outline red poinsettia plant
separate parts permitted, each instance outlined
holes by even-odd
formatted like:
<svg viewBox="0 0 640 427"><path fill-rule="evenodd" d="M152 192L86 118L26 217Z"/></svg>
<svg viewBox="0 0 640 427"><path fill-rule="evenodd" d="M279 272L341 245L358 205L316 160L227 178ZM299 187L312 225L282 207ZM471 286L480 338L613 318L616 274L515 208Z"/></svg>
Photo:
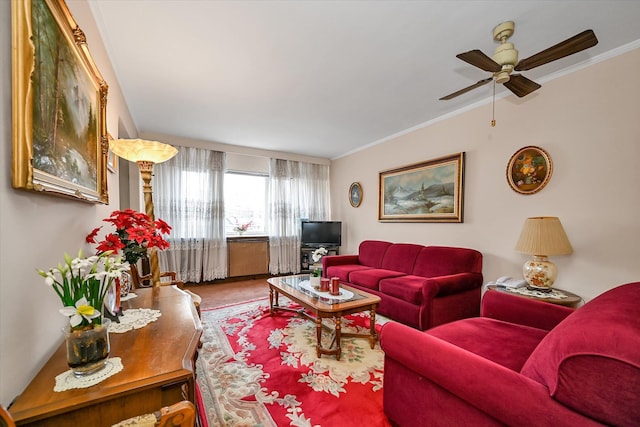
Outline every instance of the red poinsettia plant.
<svg viewBox="0 0 640 427"><path fill-rule="evenodd" d="M97 241L96 237L102 226L95 229L86 237L86 243L97 244L96 250L98 254L110 251L117 255L121 250L126 261L130 264L134 264L141 258L147 254L147 248L156 247L161 250L168 248L169 244L161 235L170 233L171 227L164 221L160 219L153 221L147 214L129 209L123 211L117 210L112 213L109 218L105 218L103 221L110 223L116 228L115 232L106 235L103 241Z"/></svg>

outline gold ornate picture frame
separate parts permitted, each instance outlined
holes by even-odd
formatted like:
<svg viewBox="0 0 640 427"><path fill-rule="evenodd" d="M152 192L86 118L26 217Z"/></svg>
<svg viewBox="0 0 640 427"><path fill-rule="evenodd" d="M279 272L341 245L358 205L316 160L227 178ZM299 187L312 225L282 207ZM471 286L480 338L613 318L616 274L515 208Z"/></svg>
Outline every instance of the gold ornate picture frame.
<svg viewBox="0 0 640 427"><path fill-rule="evenodd" d="M363 192L361 184L358 182L354 182L350 185L349 192L349 201L352 207L358 208L362 202L363 196Z"/></svg>
<svg viewBox="0 0 640 427"><path fill-rule="evenodd" d="M108 142L106 128L106 105L108 88L91 57L84 34L75 21L63 0L25 0L12 2L12 107L13 111L12 160L12 184L14 188L68 197L94 203L108 203L107 170Z"/></svg>
<svg viewBox="0 0 640 427"><path fill-rule="evenodd" d="M118 169L118 157L110 148L108 151L107 164L107 166L108 170L112 173L116 173ZM108 133L107 135L109 143L113 140L113 137Z"/></svg>
<svg viewBox="0 0 640 427"><path fill-rule="evenodd" d="M463 185L465 152L455 154L379 173L379 198L378 221L383 222L463 222Z"/></svg>
<svg viewBox="0 0 640 427"><path fill-rule="evenodd" d="M528 195L536 193L543 189L547 184L551 178L553 170L552 160L548 153L542 148L534 146L527 146L520 149L512 155L507 166L506 173L507 180L511 188L518 193Z"/></svg>

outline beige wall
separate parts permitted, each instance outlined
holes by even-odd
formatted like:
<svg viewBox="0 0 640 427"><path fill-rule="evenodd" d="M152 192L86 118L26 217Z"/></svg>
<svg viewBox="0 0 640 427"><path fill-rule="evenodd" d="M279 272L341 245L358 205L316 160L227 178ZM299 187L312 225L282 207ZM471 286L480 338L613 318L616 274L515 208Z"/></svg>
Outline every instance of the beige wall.
<svg viewBox="0 0 640 427"><path fill-rule="evenodd" d="M636 78L640 65L640 48L630 52L545 83L539 91L522 100L510 96L498 101L496 107L497 127L490 127L491 105L484 106L333 161L331 166L332 210L335 218L344 221L342 253L355 253L360 242L365 239L379 239L400 242L473 247L483 252L485 282L503 275L521 277L521 266L529 256L515 252L514 247L525 217L545 215L559 216L574 248L572 256L551 257L560 269L556 287L569 290L589 299L618 284L640 280L640 191L637 186L640 181L640 81ZM378 172L462 151L466 153L463 224L409 223L378 223ZM552 156L554 172L549 184L536 195L522 195L514 192L506 182L506 166L512 154L528 144L543 147ZM347 197L349 185L358 180L363 186L364 198L360 208L351 208Z"/></svg>
<svg viewBox="0 0 640 427"><path fill-rule="evenodd" d="M61 342L61 331L67 320L59 314L60 300L36 273L36 268L50 268L62 261L64 252L75 255L83 245L86 234L101 223L102 219L118 206L119 193L117 175L109 172L108 184L111 205L96 205L50 196L15 190L11 186L11 2L0 1L0 107L0 162L2 172L0 176L0 403L6 407L24 388ZM92 55L109 86L107 126L110 133L117 138L119 122L135 136L136 130L128 113L92 16L86 2L72 0L67 2L79 25L85 32Z"/></svg>

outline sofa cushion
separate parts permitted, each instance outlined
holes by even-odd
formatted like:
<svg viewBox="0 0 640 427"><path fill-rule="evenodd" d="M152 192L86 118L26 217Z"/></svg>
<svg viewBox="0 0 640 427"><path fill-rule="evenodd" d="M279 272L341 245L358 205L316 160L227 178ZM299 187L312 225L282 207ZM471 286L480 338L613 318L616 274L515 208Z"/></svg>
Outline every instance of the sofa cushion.
<svg viewBox="0 0 640 427"><path fill-rule="evenodd" d="M404 275L403 273L395 271L382 269L368 269L364 270L352 271L349 275L349 282L369 289L378 290L379 288L379 283L382 279L396 277Z"/></svg>
<svg viewBox="0 0 640 427"><path fill-rule="evenodd" d="M427 279L423 277L410 275L391 278L387 278L380 281L379 290L383 293L417 305L421 305L423 298L423 294L422 289Z"/></svg>
<svg viewBox="0 0 640 427"><path fill-rule="evenodd" d="M360 243L358 255L360 265L376 268L381 268L382 262L387 249L393 244L389 242L373 240L366 240Z"/></svg>
<svg viewBox="0 0 640 427"><path fill-rule="evenodd" d="M461 273L466 272L473 272L482 273L482 254L476 250L464 248L435 246L427 246L422 249L416 260L412 274L425 277L435 277Z"/></svg>
<svg viewBox="0 0 640 427"><path fill-rule="evenodd" d="M349 282L349 276L351 272L355 271L372 269L373 268L357 264L346 264L344 265L339 265L331 266L327 267L326 272L326 277L330 278L333 277L338 277L341 282Z"/></svg>
<svg viewBox="0 0 640 427"><path fill-rule="evenodd" d="M423 245L409 244L398 243L390 246L385 253L382 261L381 268L394 271L398 271L409 275L413 270L416 259L418 255L424 247Z"/></svg>
<svg viewBox="0 0 640 427"><path fill-rule="evenodd" d="M437 326L425 332L471 352L515 371L519 372L532 352L549 331L488 318L479 317L466 319Z"/></svg>
<svg viewBox="0 0 640 427"><path fill-rule="evenodd" d="M554 397L563 404L606 424L617 425L638 425L640 421L640 404L638 395L640 386L640 282L620 286L605 292L571 314L559 324L544 338L525 364L522 370L523 374L547 386Z"/></svg>

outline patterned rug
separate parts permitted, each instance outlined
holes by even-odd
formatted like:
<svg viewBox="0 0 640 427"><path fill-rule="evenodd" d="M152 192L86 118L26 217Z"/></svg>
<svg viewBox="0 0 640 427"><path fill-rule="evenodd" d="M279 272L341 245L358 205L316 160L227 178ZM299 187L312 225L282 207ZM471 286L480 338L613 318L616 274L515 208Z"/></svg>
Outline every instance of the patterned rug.
<svg viewBox="0 0 640 427"><path fill-rule="evenodd" d="M271 318L268 311L268 299L254 301L202 312L203 343L197 363L197 379L204 407L204 413L209 426L261 426L334 427L360 425L373 426L389 426L382 409L383 354L378 345L372 351L366 338L343 338L341 361L336 361L334 356L316 357L315 346L316 339L314 322L281 311ZM368 333L369 316L368 311L343 318L343 332ZM322 338L330 341L330 334L325 331ZM377 315L377 323L383 323L385 319ZM329 347L329 341L322 344Z"/></svg>

